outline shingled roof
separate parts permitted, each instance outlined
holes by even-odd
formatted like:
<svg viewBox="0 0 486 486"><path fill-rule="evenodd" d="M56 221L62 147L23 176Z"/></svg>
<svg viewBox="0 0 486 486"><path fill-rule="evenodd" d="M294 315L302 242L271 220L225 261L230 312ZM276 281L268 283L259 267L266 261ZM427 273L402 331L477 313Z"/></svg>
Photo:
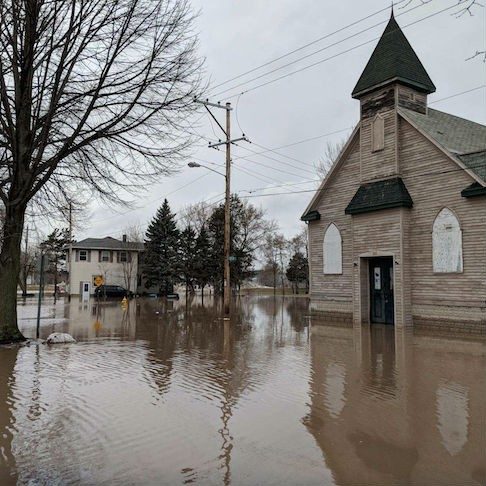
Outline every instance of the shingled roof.
<svg viewBox="0 0 486 486"><path fill-rule="evenodd" d="M434 93L436 88L418 57L396 21L392 12L391 18L386 28L353 91L352 95L355 99L380 86L397 81L426 93Z"/></svg>
<svg viewBox="0 0 486 486"><path fill-rule="evenodd" d="M345 210L345 214L359 214L384 209L403 207L411 208L414 205L412 199L406 187L401 178L394 178L366 184L361 186Z"/></svg>
<svg viewBox="0 0 486 486"><path fill-rule="evenodd" d="M78 242L73 243L72 246L73 249L95 249L118 250L126 250L128 249L138 251L142 251L144 248L144 244L137 242L123 242L120 240L110 237L103 238L87 238Z"/></svg>
<svg viewBox="0 0 486 486"><path fill-rule="evenodd" d="M486 182L486 126L453 115L429 108L426 115L404 108L398 110L415 125L419 129L435 140L439 145L456 157L468 168L473 171L476 175Z"/></svg>

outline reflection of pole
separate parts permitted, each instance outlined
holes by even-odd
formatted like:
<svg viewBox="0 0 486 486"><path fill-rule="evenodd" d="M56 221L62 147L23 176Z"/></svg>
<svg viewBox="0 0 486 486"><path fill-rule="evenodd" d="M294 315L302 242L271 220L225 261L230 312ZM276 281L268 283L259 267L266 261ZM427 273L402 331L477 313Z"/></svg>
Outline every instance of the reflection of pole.
<svg viewBox="0 0 486 486"><path fill-rule="evenodd" d="M44 260L45 256L41 251L40 273L39 286L38 302L37 315L36 338L37 339L39 339L40 333L40 316L41 310L42 292L44 281Z"/></svg>

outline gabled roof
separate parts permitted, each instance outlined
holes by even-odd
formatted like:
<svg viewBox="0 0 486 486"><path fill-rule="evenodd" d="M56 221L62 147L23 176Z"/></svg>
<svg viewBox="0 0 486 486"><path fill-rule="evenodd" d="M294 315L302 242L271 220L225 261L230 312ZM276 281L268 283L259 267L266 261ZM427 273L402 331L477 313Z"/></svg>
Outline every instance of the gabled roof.
<svg viewBox="0 0 486 486"><path fill-rule="evenodd" d="M421 131L430 137L446 151L447 151L482 181L486 184L486 126L443 112L429 108L426 115L404 108L399 108L400 113Z"/></svg>
<svg viewBox="0 0 486 486"><path fill-rule="evenodd" d="M413 201L402 179L397 177L397 178L390 179L369 183L361 186L345 210L345 214L360 214L378 210L401 207L409 208L413 207Z"/></svg>
<svg viewBox="0 0 486 486"><path fill-rule="evenodd" d="M390 20L386 28L351 95L356 98L378 87L397 81L426 93L434 93L436 88L418 57L396 21L392 12Z"/></svg>
<svg viewBox="0 0 486 486"><path fill-rule="evenodd" d="M144 248L144 243L134 242L124 242L120 240L110 237L103 238L87 238L78 242L73 243L71 246L74 249L96 249L119 250L126 250L128 249L136 251L142 251Z"/></svg>

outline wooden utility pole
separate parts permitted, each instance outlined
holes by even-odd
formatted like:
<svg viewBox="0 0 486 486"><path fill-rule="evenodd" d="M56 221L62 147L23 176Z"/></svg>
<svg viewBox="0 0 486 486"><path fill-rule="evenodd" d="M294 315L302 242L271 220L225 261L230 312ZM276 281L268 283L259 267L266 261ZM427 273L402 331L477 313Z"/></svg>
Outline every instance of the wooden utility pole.
<svg viewBox="0 0 486 486"><path fill-rule="evenodd" d="M230 313L231 301L230 256L231 236L230 226L231 228L231 192L230 188L231 166L231 104L226 102L226 166L225 189L225 209L224 232L224 313L225 317L229 317Z"/></svg>
<svg viewBox="0 0 486 486"><path fill-rule="evenodd" d="M210 115L226 136L226 140L215 143L209 144L209 148L216 148L222 145L226 146L225 195L224 228L224 248L223 252L224 262L223 289L223 297L224 317L229 318L231 310L231 279L230 262L231 240L231 145L239 141L249 141L245 135L236 139L231 139L231 112L232 110L231 103L226 103L224 106L219 103L212 103L207 100L203 101L195 99L194 101L203 104ZM224 128L210 110L209 107L226 109L226 128Z"/></svg>

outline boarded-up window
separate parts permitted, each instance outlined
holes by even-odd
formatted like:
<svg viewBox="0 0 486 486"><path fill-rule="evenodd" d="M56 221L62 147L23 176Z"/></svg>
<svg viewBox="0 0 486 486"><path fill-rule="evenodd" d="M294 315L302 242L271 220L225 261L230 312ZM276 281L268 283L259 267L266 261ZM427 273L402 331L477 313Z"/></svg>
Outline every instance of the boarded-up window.
<svg viewBox="0 0 486 486"><path fill-rule="evenodd" d="M437 273L459 272L463 272L462 237L462 232L460 228L459 222L451 210L444 208L438 215L435 220L433 227L433 271Z"/></svg>
<svg viewBox="0 0 486 486"><path fill-rule="evenodd" d="M338 228L334 224L330 224L326 231L324 238L323 253L324 251L324 274L342 274L342 242L341 235Z"/></svg>
<svg viewBox="0 0 486 486"><path fill-rule="evenodd" d="M379 115L372 121L372 152L383 150L384 148L384 142L385 128L384 119Z"/></svg>

